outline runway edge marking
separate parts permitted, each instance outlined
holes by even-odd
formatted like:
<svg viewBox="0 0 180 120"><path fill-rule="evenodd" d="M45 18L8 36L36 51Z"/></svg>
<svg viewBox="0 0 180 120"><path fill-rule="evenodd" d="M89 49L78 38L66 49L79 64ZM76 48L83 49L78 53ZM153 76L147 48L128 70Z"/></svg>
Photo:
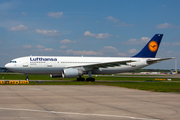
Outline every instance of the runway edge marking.
<svg viewBox="0 0 180 120"><path fill-rule="evenodd" d="M49 111L38 110L28 109L22 109L8 108L1 108L0 106L0 110L8 110L17 111L21 111L36 112L49 113L62 114L75 115L94 116L105 117L109 117L124 118L134 119L145 120L158 120L160 119L155 119L141 118L127 116L123 116L113 115L97 114L92 114L82 113L78 113L64 112Z"/></svg>

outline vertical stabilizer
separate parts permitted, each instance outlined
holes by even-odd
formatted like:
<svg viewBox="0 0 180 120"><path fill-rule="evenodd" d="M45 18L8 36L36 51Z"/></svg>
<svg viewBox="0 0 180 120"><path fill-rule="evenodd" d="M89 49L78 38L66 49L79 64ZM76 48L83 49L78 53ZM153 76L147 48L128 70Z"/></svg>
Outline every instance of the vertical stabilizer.
<svg viewBox="0 0 180 120"><path fill-rule="evenodd" d="M150 58L155 58L157 52L161 42L161 40L163 36L163 34L155 34L154 36L146 45L139 53L132 57Z"/></svg>

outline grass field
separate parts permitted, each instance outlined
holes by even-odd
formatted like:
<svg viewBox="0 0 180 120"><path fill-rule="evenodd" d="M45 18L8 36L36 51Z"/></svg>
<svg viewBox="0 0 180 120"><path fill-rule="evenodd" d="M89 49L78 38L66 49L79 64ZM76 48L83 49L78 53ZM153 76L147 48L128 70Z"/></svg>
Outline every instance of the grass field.
<svg viewBox="0 0 180 120"><path fill-rule="evenodd" d="M92 76L97 80L101 80L116 81L116 80L119 81L155 81L155 77L153 78L147 76L151 76L149 75L123 75L124 76L129 76L127 77L122 77L122 75L120 75L110 76L112 75L106 76L108 75L104 76L103 75L99 76ZM50 75L28 75L30 80L76 80L76 78L51 78ZM0 74L0 80L23 80L25 79L25 75L23 74ZM171 78L173 82L174 81L180 81L180 78ZM86 78L89 76L84 76L82 77ZM140 76L142 77L139 77Z"/></svg>
<svg viewBox="0 0 180 120"><path fill-rule="evenodd" d="M173 92L180 93L180 83L166 82L46 82L38 84L37 82L30 82L30 85L41 85L39 84L44 85L102 85L111 86L122 87L134 89L145 90L156 92Z"/></svg>
<svg viewBox="0 0 180 120"><path fill-rule="evenodd" d="M169 82L155 81L155 78L150 78L147 76L140 77L132 76L125 77L117 76L96 76L98 77L93 76L96 80L98 82L75 82L76 78L68 78L64 79L60 78L52 78L48 75L29 75L30 80L34 80L29 83L29 85L102 85L113 86L130 88L135 89L152 91L157 92L173 92L180 93L180 82L176 82L176 81L180 81L180 78L171 78L173 82ZM26 77L22 74L0 74L0 79L3 80L24 80L25 78ZM42 80L45 82L36 82L36 80ZM45 80L56 80L52 82L50 82ZM72 80L70 81L64 81L62 80ZM89 76L83 76L86 78ZM116 82L110 82L112 81L118 81Z"/></svg>

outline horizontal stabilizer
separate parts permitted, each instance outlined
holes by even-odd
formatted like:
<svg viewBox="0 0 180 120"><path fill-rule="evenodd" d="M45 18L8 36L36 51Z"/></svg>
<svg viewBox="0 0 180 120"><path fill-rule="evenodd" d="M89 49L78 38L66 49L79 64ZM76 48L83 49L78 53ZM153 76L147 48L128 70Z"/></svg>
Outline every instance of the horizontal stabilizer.
<svg viewBox="0 0 180 120"><path fill-rule="evenodd" d="M172 58L168 58L156 59L154 60L148 59L147 62L149 65L152 64L162 61L171 59L175 59L175 57L170 57Z"/></svg>

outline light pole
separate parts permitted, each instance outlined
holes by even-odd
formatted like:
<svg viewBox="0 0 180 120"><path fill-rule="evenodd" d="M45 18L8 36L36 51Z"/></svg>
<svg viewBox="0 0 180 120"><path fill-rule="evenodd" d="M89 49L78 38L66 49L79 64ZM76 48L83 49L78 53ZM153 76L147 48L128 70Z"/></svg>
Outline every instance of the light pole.
<svg viewBox="0 0 180 120"><path fill-rule="evenodd" d="M175 71L177 74L177 58L175 58Z"/></svg>

